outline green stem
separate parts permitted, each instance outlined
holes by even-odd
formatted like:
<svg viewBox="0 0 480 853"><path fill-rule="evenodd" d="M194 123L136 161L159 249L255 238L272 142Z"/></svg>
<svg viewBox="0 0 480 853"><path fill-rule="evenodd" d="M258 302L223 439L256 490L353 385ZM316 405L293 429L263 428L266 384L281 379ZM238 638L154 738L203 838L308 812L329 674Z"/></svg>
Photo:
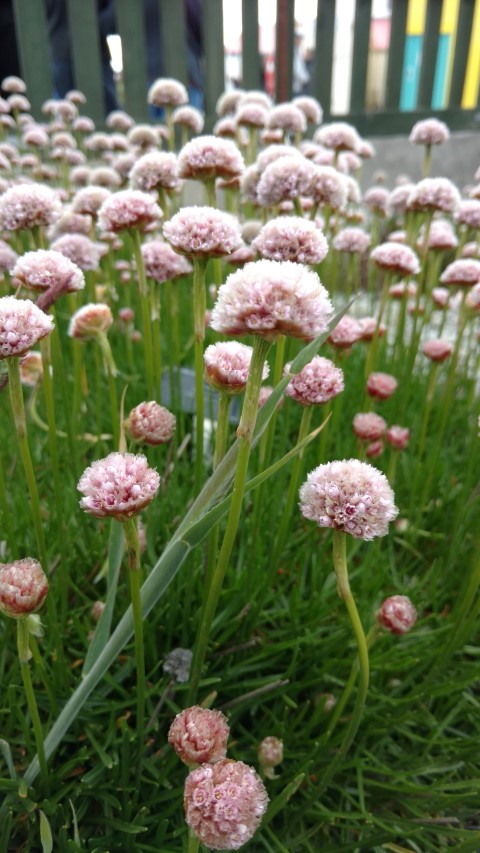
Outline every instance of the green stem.
<svg viewBox="0 0 480 853"><path fill-rule="evenodd" d="M187 853L196 853L199 849L200 841L195 835L191 829L189 829L188 842L188 848Z"/></svg>
<svg viewBox="0 0 480 853"><path fill-rule="evenodd" d="M160 331L161 313L160 286L158 282L153 282L151 289L151 311L152 327L153 349L154 376L155 398L160 404L162 402L161 389L161 342Z"/></svg>
<svg viewBox="0 0 480 853"><path fill-rule="evenodd" d="M422 174L422 178L426 178L430 175L431 155L431 145L427 144L425 147L425 152L423 161Z"/></svg>
<svg viewBox="0 0 480 853"><path fill-rule="evenodd" d="M229 563L240 519L247 476L249 457L258 408L258 403L264 363L270 347L270 342L256 335L254 342L253 352L240 422L237 431L239 442L239 448L229 513L221 549L208 591L196 639L192 663L190 687L187 703L193 704L196 698L211 627L218 602L225 573Z"/></svg>
<svg viewBox="0 0 480 853"><path fill-rule="evenodd" d="M124 533L128 557L134 629L137 682L137 734L139 753L138 776L140 773L143 754L143 748L145 717L145 667L142 608L140 594L142 582L142 575L140 565L140 553L136 521L135 517L124 520Z"/></svg>
<svg viewBox="0 0 480 853"><path fill-rule="evenodd" d="M207 263L204 259L194 258L193 282L194 338L196 408L196 433L195 456L195 494L199 493L202 484L204 463L203 459L204 453L204 374L203 351L205 332L206 294L205 289L205 275Z"/></svg>
<svg viewBox="0 0 480 853"><path fill-rule="evenodd" d="M365 377L367 378L370 373L375 366L375 362L380 334L380 327L384 312L388 296L392 273L390 270L385 270L383 286L376 326L373 337L369 346L365 366Z"/></svg>
<svg viewBox="0 0 480 853"><path fill-rule="evenodd" d="M354 662L352 666L349 678L345 686L341 696L334 708L326 732L325 739L329 739L346 706L358 676L359 668L359 657ZM374 641L378 637L379 631L379 627L376 622L367 634L366 641L367 649L370 649Z"/></svg>
<svg viewBox="0 0 480 853"><path fill-rule="evenodd" d="M105 333L101 333L96 337L103 356L104 367L107 373L108 381L111 413L114 448L119 448L119 413L118 398L116 384L116 379L117 371L109 341Z"/></svg>
<svg viewBox="0 0 480 853"><path fill-rule="evenodd" d="M17 646L23 681L29 711L32 723L40 767L41 775L45 785L48 778L43 733L31 677L29 666L29 660L31 656L29 644L29 631L27 618L19 618L17 621Z"/></svg>
<svg viewBox="0 0 480 853"><path fill-rule="evenodd" d="M151 325L150 305L148 297L148 290L144 264L141 249L141 237L139 229L132 229L132 235L138 280L139 290L139 295L142 319L142 331L144 350L148 392L150 400L155 400L155 389L153 359L153 351Z"/></svg>
<svg viewBox="0 0 480 853"><path fill-rule="evenodd" d="M213 466L215 471L225 454L227 445L229 429L229 415L232 397L229 394L221 393L219 398L215 444L214 461ZM210 532L208 539L207 552L207 564L205 576L205 591L208 590L214 570L217 557L219 536L219 525L215 525Z"/></svg>
<svg viewBox="0 0 480 853"><path fill-rule="evenodd" d="M27 430L23 394L21 384L19 364L18 358L12 357L6 359L8 368L10 396L19 447L27 482L40 561L44 570L48 573L48 562L40 508L40 503L34 470L27 438Z"/></svg>

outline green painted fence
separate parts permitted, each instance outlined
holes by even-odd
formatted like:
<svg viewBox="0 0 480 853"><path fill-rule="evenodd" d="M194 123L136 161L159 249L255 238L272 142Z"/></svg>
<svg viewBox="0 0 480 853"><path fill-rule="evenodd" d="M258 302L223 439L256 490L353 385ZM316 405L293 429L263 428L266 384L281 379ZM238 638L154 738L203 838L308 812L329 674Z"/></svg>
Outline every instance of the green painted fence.
<svg viewBox="0 0 480 853"><path fill-rule="evenodd" d="M401 111L400 105L406 50L411 36L406 31L408 16L408 0L393 0L390 44L388 49L384 107L370 112L366 110L367 79L370 52L372 0L356 0L355 6L349 111L343 116L332 115L332 91L335 21L342 0L319 0L316 27L316 48L310 91L322 104L326 121L333 119L352 121L364 135L406 133L414 121L432 114L444 119L453 130L480 127L480 111L478 102L463 109L464 83L468 68L468 59L476 0L460 0L456 25L456 40L445 73L440 66L439 43L445 50L445 36L440 30L444 0L428 0L424 32L419 39L422 45L415 110ZM41 104L52 94L46 15L43 0L13 0L20 60L34 116L41 117ZM73 63L76 85L87 97L87 111L100 127L104 119L96 0L66 0L71 27ZM124 70L121 90L126 111L138 121L148 120L145 33L142 0L116 0L117 31L121 38ZM205 106L208 128L215 118L215 103L224 88L223 0L203 0L205 71ZM158 0L162 18L163 50L167 75L186 81L187 71L185 17L181 0ZM277 101L287 100L291 96L294 23L294 0L277 0L275 71ZM242 3L244 88L260 88L262 58L259 54L258 0L227 0ZM448 73L446 108L433 111L431 107L434 87L439 88L437 74ZM480 50L480 34L472 41L473 49Z"/></svg>

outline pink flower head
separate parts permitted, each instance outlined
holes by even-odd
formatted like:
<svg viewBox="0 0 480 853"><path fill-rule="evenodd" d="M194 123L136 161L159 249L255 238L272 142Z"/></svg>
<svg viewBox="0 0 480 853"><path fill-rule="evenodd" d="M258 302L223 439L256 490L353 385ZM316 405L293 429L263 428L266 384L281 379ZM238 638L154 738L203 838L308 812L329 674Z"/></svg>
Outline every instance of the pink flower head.
<svg viewBox="0 0 480 853"><path fill-rule="evenodd" d="M365 450L365 454L367 458L379 458L383 453L384 448L383 441L379 439L372 442L368 443Z"/></svg>
<svg viewBox="0 0 480 853"><path fill-rule="evenodd" d="M273 105L271 97L267 93L263 91L255 90L249 90L249 91L241 93L238 105L246 103L257 103L262 105L267 109L271 109Z"/></svg>
<svg viewBox="0 0 480 853"><path fill-rule="evenodd" d="M289 261L306 264L318 264L324 259L328 251L328 244L323 234L314 223L300 217L287 216L274 218L265 224L252 244L264 258L279 261Z"/></svg>
<svg viewBox="0 0 480 853"><path fill-rule="evenodd" d="M261 386L260 391L258 403L259 410L267 401L271 395L273 391L273 387L268 385L263 385L265 386ZM282 396L277 404L277 408L279 408L283 405L284 399Z"/></svg>
<svg viewBox="0 0 480 853"><path fill-rule="evenodd" d="M480 201L477 199L462 200L455 214L455 218L458 223L467 225L469 227L476 229L480 229Z"/></svg>
<svg viewBox="0 0 480 853"><path fill-rule="evenodd" d="M230 179L240 175L245 167L243 158L236 144L230 140L208 135L194 138L181 149L178 160L180 178L206 181L217 178Z"/></svg>
<svg viewBox="0 0 480 853"><path fill-rule="evenodd" d="M246 199L256 206L260 204L258 197L258 186L260 179L260 172L256 164L254 164L247 167L240 178L240 186L242 197Z"/></svg>
<svg viewBox="0 0 480 853"><path fill-rule="evenodd" d="M420 264L417 256L410 247L402 244L391 242L387 242L381 244L374 248L370 255L375 264L382 269L393 271L402 276L411 275L416 275L420 270Z"/></svg>
<svg viewBox="0 0 480 853"><path fill-rule="evenodd" d="M229 275L225 283L219 289L217 301L212 312L212 328L224 334L236 335L257 334L273 340L281 334L302 338L313 338L325 331L333 313L333 307L326 291L316 273L304 269L301 265L286 261L282 262L263 260L248 264L242 269Z"/></svg>
<svg viewBox="0 0 480 853"><path fill-rule="evenodd" d="M412 190L407 201L407 210L416 211L425 211L440 210L446 212L454 212L460 203L460 194L454 184L447 178L435 177L437 178L426 178L420 181Z"/></svg>
<svg viewBox="0 0 480 853"><path fill-rule="evenodd" d="M158 78L151 86L148 92L148 103L157 107L168 106L172 106L177 107L188 103L188 94L184 85L177 80L170 78Z"/></svg>
<svg viewBox="0 0 480 853"><path fill-rule="evenodd" d="M244 103L246 104L240 105L235 115L235 121L238 126L244 126L254 128L264 128L268 121L269 112L265 107L260 104L252 103Z"/></svg>
<svg viewBox="0 0 480 853"><path fill-rule="evenodd" d="M283 741L274 736L268 736L262 740L258 747L257 753L258 757L258 762L266 777L271 779L276 777L273 768L279 765L283 760Z"/></svg>
<svg viewBox="0 0 480 853"><path fill-rule="evenodd" d="M222 116L229 115L235 113L237 108L245 93L240 89L233 89L222 93L218 99L216 105L216 111L217 115ZM264 107L268 109L269 105Z"/></svg>
<svg viewBox="0 0 480 853"><path fill-rule="evenodd" d="M285 394L304 406L326 403L344 390L344 372L328 359L320 356L315 356L300 372L294 375L285 390ZM284 374L288 376L291 364L287 363L284 369Z"/></svg>
<svg viewBox="0 0 480 853"><path fill-rule="evenodd" d="M453 350L452 344L448 341L439 339L427 341L423 344L423 352L427 358L435 362L442 362L449 358Z"/></svg>
<svg viewBox="0 0 480 853"><path fill-rule="evenodd" d="M98 220L99 226L102 230L115 232L133 228L138 228L142 230L148 225L158 222L163 215L160 208L151 195L138 190L124 190L110 195L103 203L98 212Z"/></svg>
<svg viewBox="0 0 480 853"><path fill-rule="evenodd" d="M347 182L344 176L337 171L334 167L327 165L316 165L311 178L309 191L314 202L320 205L325 205L339 211L346 205L348 193Z"/></svg>
<svg viewBox="0 0 480 853"><path fill-rule="evenodd" d="M349 150L356 152L360 149L361 143L361 139L355 128L350 124L342 122L334 122L336 123L325 124L315 132L314 141L329 149L338 151Z"/></svg>
<svg viewBox="0 0 480 853"><path fill-rule="evenodd" d="M227 117L221 119L214 124L213 131L214 135L222 138L237 139L237 124L234 118Z"/></svg>
<svg viewBox="0 0 480 853"><path fill-rule="evenodd" d="M4 615L16 618L21 618L39 610L43 604L48 591L48 580L39 562L32 558L27 558L0 565L0 610Z"/></svg>
<svg viewBox="0 0 480 853"><path fill-rule="evenodd" d="M437 287L432 289L432 300L436 306L443 309L447 308L450 296L448 289L443 287Z"/></svg>
<svg viewBox="0 0 480 853"><path fill-rule="evenodd" d="M268 165L263 172L258 183L257 192L259 203L265 207L272 207L285 200L297 198L309 194L314 170L312 163L302 156L294 155L286 155L275 160Z"/></svg>
<svg viewBox="0 0 480 853"><path fill-rule="evenodd" d="M0 228L8 230L17 230L30 229L40 226L47 226L53 223L60 214L61 210L61 203L57 193L48 187L40 184L18 184L7 189L0 197Z"/></svg>
<svg viewBox="0 0 480 853"><path fill-rule="evenodd" d="M333 248L338 251L353 253L364 254L368 249L371 242L371 238L369 234L361 229L356 227L346 227L337 232L333 240Z"/></svg>
<svg viewBox="0 0 480 853"><path fill-rule="evenodd" d="M178 163L175 154L158 151L152 151L143 155L135 161L134 165L130 172L129 177L131 188L147 192L160 188L168 190L176 189L180 184L178 173Z"/></svg>
<svg viewBox="0 0 480 853"><path fill-rule="evenodd" d="M302 154L298 149L286 144L271 144L258 154L256 164L260 173L263 173L270 164L286 156L293 156L300 160L304 159Z"/></svg>
<svg viewBox="0 0 480 853"><path fill-rule="evenodd" d="M382 400L387 399L394 393L398 386L396 378L388 374L379 372L372 372L367 379L367 393L371 396Z"/></svg>
<svg viewBox="0 0 480 853"><path fill-rule="evenodd" d="M471 289L468 293L466 299L466 306L471 310L475 312L480 312L480 283L476 283Z"/></svg>
<svg viewBox="0 0 480 853"><path fill-rule="evenodd" d="M431 145L437 145L446 142L450 137L449 129L445 123L435 118L430 118L416 122L412 129L409 137L409 141L414 144Z"/></svg>
<svg viewBox="0 0 480 853"><path fill-rule="evenodd" d="M398 425L392 425L387 430L385 435L387 443L393 448L399 450L404 450L408 445L410 434L410 429L402 427Z"/></svg>
<svg viewBox="0 0 480 853"><path fill-rule="evenodd" d="M268 127L271 129L280 129L287 132L296 134L305 132L307 124L304 112L296 105L292 103L283 103L275 105L271 108L268 119Z"/></svg>
<svg viewBox="0 0 480 853"><path fill-rule="evenodd" d="M359 321L345 314L330 333L327 341L335 347L342 349L349 349L353 344L361 339L363 335L363 330Z"/></svg>
<svg viewBox="0 0 480 853"><path fill-rule="evenodd" d="M268 795L260 778L254 769L240 761L230 761L225 759L213 765L205 764L190 773L185 782L184 799L186 822L203 844L211 849L232 850L238 849L252 838L268 806Z"/></svg>
<svg viewBox="0 0 480 853"><path fill-rule="evenodd" d="M15 287L21 285L40 293L50 291L53 297L52 301L62 294L75 292L81 290L85 287L85 280L82 270L73 262L59 252L52 250L37 250L25 254L18 259L12 271L12 282Z"/></svg>
<svg viewBox="0 0 480 853"><path fill-rule="evenodd" d="M89 186L78 190L73 199L72 208L74 212L96 216L103 203L111 196L111 191L104 187L94 186Z"/></svg>
<svg viewBox="0 0 480 853"><path fill-rule="evenodd" d="M305 517L316 522L321 527L329 527L346 532L356 538L368 540L388 534L388 523L397 516L398 510L394 503L394 494L385 476L373 466L355 459L336 461L321 465L312 471L300 490L300 508Z"/></svg>
<svg viewBox="0 0 480 853"><path fill-rule="evenodd" d="M187 275L193 270L186 258L175 252L169 244L160 239L156 239L142 244L141 250L145 268L146 275L156 281L162 283L183 276Z"/></svg>
<svg viewBox="0 0 480 853"><path fill-rule="evenodd" d="M51 243L51 249L56 253L60 253L83 271L98 269L101 257L107 253L107 246L103 243L93 241L87 235L75 233L77 234L63 234Z"/></svg>
<svg viewBox="0 0 480 853"><path fill-rule="evenodd" d="M376 333L379 338L385 334L386 330L386 326L382 323L378 326L377 319L374 317L365 317L358 320L362 331L361 340L367 342L372 340Z"/></svg>
<svg viewBox="0 0 480 853"><path fill-rule="evenodd" d="M22 356L32 348L37 342L50 334L54 328L53 319L42 310L29 300L18 299L13 296L0 297L0 359Z"/></svg>
<svg viewBox="0 0 480 853"><path fill-rule="evenodd" d="M373 412L359 413L354 416L353 423L353 427L355 434L360 440L367 441L374 441L379 439L385 434L387 427L386 421L379 415Z"/></svg>
<svg viewBox="0 0 480 853"><path fill-rule="evenodd" d="M358 153L362 159L371 159L376 155L376 151L373 145L367 140L361 139L360 147Z"/></svg>
<svg viewBox="0 0 480 853"><path fill-rule="evenodd" d="M303 112L308 123L318 125L321 123L323 116L323 111L321 106L317 99L311 96L306 95L302 95L294 98L292 103Z"/></svg>
<svg viewBox="0 0 480 853"><path fill-rule="evenodd" d="M157 494L160 483L160 477L155 469L149 468L147 459L144 455L128 453L113 452L104 458L96 461L83 472L77 487L84 496L80 502L80 507L87 512L99 518L112 517L121 521L136 515L148 505Z"/></svg>
<svg viewBox="0 0 480 853"><path fill-rule="evenodd" d="M236 394L241 393L245 389L248 377L253 349L249 346L233 341L215 343L207 347L204 353L205 373L205 378L210 385L223 393ZM265 363L261 379L267 379L269 372L269 367Z"/></svg>
<svg viewBox="0 0 480 853"><path fill-rule="evenodd" d="M14 75L9 75L3 79L1 83L1 87L3 91L12 94L22 94L26 92L26 85L22 78Z"/></svg>
<svg viewBox="0 0 480 853"><path fill-rule="evenodd" d="M23 356L20 361L20 374L21 382L28 387L36 387L43 377L43 363L41 353L36 351L30 351Z"/></svg>
<svg viewBox="0 0 480 853"><path fill-rule="evenodd" d="M17 253L9 246L9 244L1 240L0 241L0 273L9 272L14 266L18 257Z"/></svg>
<svg viewBox="0 0 480 853"><path fill-rule="evenodd" d="M411 192L415 187L415 185L411 183L405 183L394 188L389 195L387 208L390 215L397 216L404 216L407 206L407 202Z"/></svg>
<svg viewBox="0 0 480 853"><path fill-rule="evenodd" d="M385 216L387 213L387 209L389 198L389 192L385 188L378 186L374 186L367 190L364 195L364 202L367 207L375 213L379 213Z"/></svg>
<svg viewBox="0 0 480 853"><path fill-rule="evenodd" d="M442 251L454 249L458 246L458 240L449 221L443 220L433 220L431 224L428 236L428 249ZM423 247L424 237L424 229L421 229L417 243L418 248Z"/></svg>
<svg viewBox="0 0 480 853"><path fill-rule="evenodd" d="M403 282L398 282L390 286L389 291L389 296L394 299L401 299L415 296L417 290L416 286L414 282L409 282L401 281Z"/></svg>
<svg viewBox="0 0 480 853"><path fill-rule="evenodd" d="M227 745L230 731L227 719L223 713L215 710L205 709L199 706L194 706L184 710L176 716L169 730L168 741L182 761L189 766L208 763L213 765L226 757Z"/></svg>
<svg viewBox="0 0 480 853"><path fill-rule="evenodd" d="M82 214L71 211L65 211L55 223L51 230L51 235L57 237L66 234L77 234L88 235L90 231L92 223L92 217L88 214Z"/></svg>
<svg viewBox="0 0 480 853"><path fill-rule="evenodd" d="M461 258L449 264L441 275L440 280L443 284L452 285L471 286L480 281L480 260L472 259L467 259Z"/></svg>
<svg viewBox="0 0 480 853"><path fill-rule="evenodd" d="M71 318L68 330L68 336L85 340L93 339L102 334L105 334L113 324L113 316L110 308L107 304L99 303L91 303L83 306L74 313Z"/></svg>
<svg viewBox="0 0 480 853"><path fill-rule="evenodd" d="M124 423L125 430L129 438L136 443L156 446L171 441L176 424L175 416L167 409L154 401L141 403L130 411L128 418Z"/></svg>
<svg viewBox="0 0 480 853"><path fill-rule="evenodd" d="M407 596L399 595L389 597L385 600L376 615L378 624L387 630L394 634L400 635L409 632L414 625L417 619L417 612L411 601Z"/></svg>
<svg viewBox="0 0 480 853"><path fill-rule="evenodd" d="M134 125L134 121L124 110L114 110L108 114L106 121L106 126L121 132L126 132Z"/></svg>
<svg viewBox="0 0 480 853"><path fill-rule="evenodd" d="M183 208L164 225L164 234L166 238L177 252L198 258L221 257L230 253L240 247L242 241L238 221L231 215L210 207L193 206Z"/></svg>
<svg viewBox="0 0 480 853"><path fill-rule="evenodd" d="M175 125L189 128L193 133L198 134L202 132L204 125L204 117L200 110L189 105L185 105L175 109L172 114L172 120Z"/></svg>
<svg viewBox="0 0 480 853"><path fill-rule="evenodd" d="M257 260L257 253L253 247L247 244L246 246L242 246L234 252L228 257L228 264L235 266L243 266L247 263Z"/></svg>

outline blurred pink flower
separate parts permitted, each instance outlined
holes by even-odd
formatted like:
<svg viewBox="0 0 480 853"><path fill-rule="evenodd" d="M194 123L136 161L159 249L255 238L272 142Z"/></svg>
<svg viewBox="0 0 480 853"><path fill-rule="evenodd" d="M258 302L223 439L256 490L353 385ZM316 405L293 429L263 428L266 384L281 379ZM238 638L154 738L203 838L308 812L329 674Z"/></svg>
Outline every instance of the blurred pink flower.
<svg viewBox="0 0 480 853"><path fill-rule="evenodd" d="M411 630L417 619L417 612L411 601L407 596L399 595L389 597L385 600L376 615L378 624L392 633L399 635L403 634Z"/></svg>

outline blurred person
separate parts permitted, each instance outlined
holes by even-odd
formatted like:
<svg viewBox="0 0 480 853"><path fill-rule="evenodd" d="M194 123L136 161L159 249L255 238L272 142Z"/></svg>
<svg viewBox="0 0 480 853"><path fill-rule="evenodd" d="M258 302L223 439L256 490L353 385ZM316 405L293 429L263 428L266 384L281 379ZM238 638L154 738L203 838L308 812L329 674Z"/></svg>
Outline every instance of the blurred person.
<svg viewBox="0 0 480 853"><path fill-rule="evenodd" d="M304 93L310 81L310 77L302 50L303 35L299 32L295 30L294 39L293 62L293 79L292 81L293 95L300 95Z"/></svg>

